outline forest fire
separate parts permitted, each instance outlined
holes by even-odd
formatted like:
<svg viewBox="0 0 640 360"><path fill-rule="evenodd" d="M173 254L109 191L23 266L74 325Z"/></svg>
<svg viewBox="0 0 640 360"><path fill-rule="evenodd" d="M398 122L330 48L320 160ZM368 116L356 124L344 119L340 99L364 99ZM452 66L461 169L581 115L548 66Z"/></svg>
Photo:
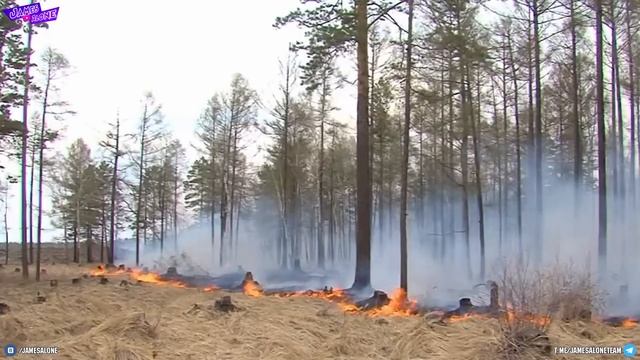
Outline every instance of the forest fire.
<svg viewBox="0 0 640 360"><path fill-rule="evenodd" d="M162 276L156 273L144 271L140 269L125 269L124 266L119 266L118 268L110 269L100 265L90 271L90 275L94 277L117 276L128 275L131 279L146 283L150 283L162 285L167 285L173 287L184 288L189 287L184 283L179 281L166 279L162 278Z"/></svg>
<svg viewBox="0 0 640 360"><path fill-rule="evenodd" d="M519 314L512 309L507 309L506 314L506 319L508 323L512 324L521 321L529 322L541 327L547 327L551 322L551 317L547 315L527 314Z"/></svg>
<svg viewBox="0 0 640 360"><path fill-rule="evenodd" d="M401 288L395 290L390 297L387 305L369 310L366 313L371 316L408 316L417 314L418 310L418 306L417 301L409 299L405 290Z"/></svg>
<svg viewBox="0 0 640 360"><path fill-rule="evenodd" d="M259 297L263 296L264 292L263 288L262 288L258 282L254 280L251 272L247 272L244 279L242 283L242 289L244 293L248 296L255 297Z"/></svg>
<svg viewBox="0 0 640 360"><path fill-rule="evenodd" d="M628 317L615 316L601 319L601 321L611 326L626 329L632 329L638 326L639 322L639 319L634 317Z"/></svg>
<svg viewBox="0 0 640 360"><path fill-rule="evenodd" d="M189 287L184 283L179 281L163 279L159 274L150 272L144 272L137 269L134 269L130 275L134 279L142 282L155 284L172 286L173 287L184 288Z"/></svg>
<svg viewBox="0 0 640 360"><path fill-rule="evenodd" d="M90 270L90 275L94 277L99 276L114 276L123 275L127 273L125 269L123 267L119 267L116 269L109 269L101 265L99 265L94 269Z"/></svg>
<svg viewBox="0 0 640 360"><path fill-rule="evenodd" d="M321 299L334 303L345 313L356 314L361 314L372 317L389 316L411 316L419 313L419 307L417 301L409 299L405 291L401 288L394 290L389 297L385 292L376 290L370 298L358 301L353 300L347 290L327 287L320 290L312 290L288 292L284 291L265 291L259 282L255 280L251 272L246 272L240 287L229 288L228 290L240 290L246 295L252 297L272 296L279 297L301 297ZM512 306L500 307L496 296L494 295L490 306L474 306L468 297L460 299L460 306L456 309L443 314L441 321L449 323L455 323L475 319L482 319L499 318L510 324L521 322L528 322L540 327L547 327L551 322L551 316L517 311ZM179 288L190 288L197 287L207 293L222 289L207 279L208 283L199 285L192 277L176 274L175 269L171 269L164 275L135 268L116 267L107 267L100 265L90 271L91 277L100 277L126 275L131 279L140 282ZM600 320L605 324L625 329L632 329L638 326L639 319L631 317L611 317Z"/></svg>

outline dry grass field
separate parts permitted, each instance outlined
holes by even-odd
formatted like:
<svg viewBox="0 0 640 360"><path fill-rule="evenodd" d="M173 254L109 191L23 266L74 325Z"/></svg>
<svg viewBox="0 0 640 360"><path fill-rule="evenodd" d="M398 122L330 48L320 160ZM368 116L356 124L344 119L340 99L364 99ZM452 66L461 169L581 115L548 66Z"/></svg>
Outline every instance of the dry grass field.
<svg viewBox="0 0 640 360"><path fill-rule="evenodd" d="M19 273L13 272L18 263L12 262L0 270L0 301L10 306L9 312L0 316L0 339L4 342L10 341L19 346L58 346L60 354L32 356L41 359L168 359L289 359L294 360L319 359L520 359L622 358L622 356L575 356L545 355L535 346L522 346L519 353L507 353L505 331L498 320L476 317L445 324L424 315L404 316L372 316L361 313L345 313L335 304L323 299L299 297L285 298L272 296L250 297L240 293L228 293L160 284L131 282L123 286L122 280L131 280L127 274L110 277L104 285L95 277L84 277L95 265L68 265L50 262L62 260L58 254L47 254L43 267L46 271L40 282L24 282ZM612 327L601 323L578 321L569 322L553 321L547 332L551 346L585 346L592 345L621 346L629 341L640 345L640 329ZM212 303L226 294L230 296L238 311L227 313L215 310ZM52 287L49 280L57 280L58 286ZM72 284L72 278L81 278L78 284ZM18 354L17 359L30 357Z"/></svg>

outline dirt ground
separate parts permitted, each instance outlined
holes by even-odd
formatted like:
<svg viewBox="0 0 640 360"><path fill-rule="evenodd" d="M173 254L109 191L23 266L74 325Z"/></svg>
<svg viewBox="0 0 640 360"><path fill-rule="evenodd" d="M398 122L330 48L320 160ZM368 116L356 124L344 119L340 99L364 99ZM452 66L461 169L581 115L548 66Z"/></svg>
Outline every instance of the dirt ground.
<svg viewBox="0 0 640 360"><path fill-rule="evenodd" d="M82 278L79 285L70 280L88 272L89 266L44 263L47 272L37 284L33 279L25 284L14 270L16 262L0 269L0 302L10 305L10 312L0 316L0 346L9 341L19 346L58 346L59 355L17 355L16 359L27 358L50 359L168 359L288 359L295 360L320 359L499 359L503 336L498 321L487 319L471 319L446 325L439 324L423 316L373 318L360 314L345 314L336 305L321 299L302 298L250 297L238 293L228 294L242 310L232 313L221 313L208 307L226 293L220 291L206 292L200 289L189 289L151 284L120 286L121 278L109 278L108 284L100 284L97 278ZM630 342L640 345L640 329L620 329L597 323L554 323L548 331L552 346L587 346L591 345L620 346ZM622 355L563 357L551 354L550 358L622 358ZM534 351L510 358L545 358ZM50 279L58 280L58 287L50 287ZM36 298L39 294L47 300L39 303Z"/></svg>

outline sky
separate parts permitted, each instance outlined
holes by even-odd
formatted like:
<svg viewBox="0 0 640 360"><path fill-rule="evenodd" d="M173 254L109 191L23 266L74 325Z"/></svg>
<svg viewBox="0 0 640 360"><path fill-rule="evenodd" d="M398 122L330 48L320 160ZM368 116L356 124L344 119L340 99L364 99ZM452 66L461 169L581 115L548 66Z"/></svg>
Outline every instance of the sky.
<svg viewBox="0 0 640 360"><path fill-rule="evenodd" d="M226 90L234 73L242 73L258 93L266 108L259 116L267 116L280 80L278 60L287 58L288 43L302 39L302 32L293 26L278 30L272 27L276 17L285 15L299 5L299 0L252 0L238 1L196 0L179 7L175 1L149 0L99 2L83 0L42 0L41 9L60 8L57 20L49 23L49 29L41 30L33 37L34 59L39 60L46 47L52 47L66 56L72 66L69 76L57 84L61 88L59 98L69 102L76 114L65 119L63 123L51 122L53 128L65 128L62 139L55 145L55 151L63 152L72 141L81 137L98 153L98 143L104 136L119 110L123 131L132 133L141 115L141 100L145 91L151 91L162 106L167 127L187 149L189 158L193 159L198 154L193 147L195 124L210 97L217 92ZM19 186L14 186L11 190L9 217L10 241L19 241L20 211ZM350 93L345 96L335 96L336 106L343 109L343 120L350 121L355 95ZM45 230L44 240L50 240L54 233ZM45 221L45 228L51 229L50 221ZM29 1L21 1L19 5L26 5ZM32 111L39 105L33 102Z"/></svg>

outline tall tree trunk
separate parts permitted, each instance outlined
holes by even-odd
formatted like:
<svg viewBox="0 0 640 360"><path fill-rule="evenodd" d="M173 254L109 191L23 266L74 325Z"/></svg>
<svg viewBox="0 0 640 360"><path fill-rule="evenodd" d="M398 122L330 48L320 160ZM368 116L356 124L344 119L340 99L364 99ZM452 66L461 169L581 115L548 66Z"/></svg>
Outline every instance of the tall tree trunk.
<svg viewBox="0 0 640 360"><path fill-rule="evenodd" d="M104 263L105 250L106 232L106 202L104 198L102 202L101 212L101 216L100 237L100 263Z"/></svg>
<svg viewBox="0 0 640 360"><path fill-rule="evenodd" d="M633 45L633 31L631 25L631 21L632 1L628 0L626 3L625 20L626 24L627 42L626 51L627 49L628 65L629 87L629 109L630 117L629 121L630 127L630 140L629 144L630 148L630 176L629 181L631 196L633 203L633 211L635 211L636 199L636 151L635 144L636 130L635 123L636 119L635 106L635 71Z"/></svg>
<svg viewBox="0 0 640 360"><path fill-rule="evenodd" d="M139 266L140 252L140 227L142 218L141 217L143 209L142 202L143 202L144 168L145 145L147 125L146 126L148 108L145 104L143 115L143 122L141 132L142 130L140 145L140 163L138 189L135 219L136 222L135 227L136 251L136 266ZM146 216L144 217L145 223L144 235L146 240Z"/></svg>
<svg viewBox="0 0 640 360"><path fill-rule="evenodd" d="M517 221L518 243L518 250L519 258L523 259L523 252L522 233L523 229L522 218L522 179L521 150L520 127L519 98L519 94L518 81L516 67L514 60L512 43L511 42L511 35L508 33L508 44L509 56L511 67L511 73L514 89L514 107L515 127L516 133L515 137L516 157L516 203L517 209L516 213Z"/></svg>
<svg viewBox="0 0 640 360"><path fill-rule="evenodd" d="M536 214L535 218L536 248L535 246L536 261L541 262L543 254L543 236L542 232L544 219L543 218L543 191L542 175L543 170L542 163L542 103L541 68L540 50L541 46L540 31L539 27L540 23L539 17L540 5L538 0L533 0L534 53L535 73L535 95L536 99L535 122L535 133L536 179Z"/></svg>
<svg viewBox="0 0 640 360"><path fill-rule="evenodd" d="M231 149L231 142L233 134L233 123L235 120L235 115L232 106L231 115L231 122L228 124L229 128L226 141L224 145L224 150L221 173L221 191L220 214L220 245L219 264L221 267L224 263L224 236L226 231L227 217L227 207L228 197L227 193L229 177L228 171L229 167L228 163Z"/></svg>
<svg viewBox="0 0 640 360"><path fill-rule="evenodd" d="M319 217L317 223L317 259L319 269L324 269L325 263L324 225L325 212L324 208L324 138L325 132L324 127L325 123L328 88L326 69L325 70L325 74L323 74L321 87L320 112L320 140L319 149L318 172L318 212Z"/></svg>
<svg viewBox="0 0 640 360"><path fill-rule="evenodd" d="M616 73L614 63L617 49L615 49L616 37L616 29L614 15L614 0L609 1L610 6L609 10L611 13L611 55L611 71L610 75L611 79L611 86L610 90L611 98L610 102L611 110L611 128L610 141L611 150L610 165L612 169L612 180L611 185L613 192L613 203L616 205L620 196L619 191L619 174L618 151L619 153L617 138L618 140L618 125L617 118L619 118L623 115L617 113L616 100L616 94L617 90L615 84ZM613 210L614 212L612 219L616 220L616 207L614 206Z"/></svg>
<svg viewBox="0 0 640 360"><path fill-rule="evenodd" d="M462 128L462 135L461 154L460 158L461 162L462 188L462 217L466 260L468 277L471 278L472 274L471 266L470 243L470 238L469 209L468 186L468 123L467 119L468 115L467 102L467 98L465 88L465 78L462 67L461 65L461 79L460 83L461 105L462 110L461 114Z"/></svg>
<svg viewBox="0 0 640 360"><path fill-rule="evenodd" d="M173 204L172 202L173 210L173 217L172 221L173 231L173 241L174 251L177 255L178 251L178 192L179 182L178 161L179 159L178 152L177 150L174 159L174 169L173 178L174 182L173 187ZM214 249L212 245L212 254Z"/></svg>
<svg viewBox="0 0 640 360"><path fill-rule="evenodd" d="M603 11L602 0L596 0L595 4L596 20L596 95L597 117L598 167L598 210L598 247L599 269L600 276L603 281L607 269L607 205L606 182L606 145L604 95L603 56L603 31L602 27L603 17Z"/></svg>
<svg viewBox="0 0 640 360"><path fill-rule="evenodd" d="M335 263L335 234L336 230L335 201L334 173L335 163L335 154L334 154L336 143L336 129L334 124L331 135L332 136L331 143L330 157L329 174L329 210L330 214L329 221L329 242L328 247L329 257L332 265Z"/></svg>
<svg viewBox="0 0 640 360"><path fill-rule="evenodd" d="M617 139L613 139L617 142L617 152L615 155L617 156L618 178L618 199L616 199L616 203L621 203L621 201L625 196L625 177L624 154L624 130L622 108L622 102L621 85L619 65L617 34L617 26L616 19L617 15L616 8L617 1L611 0L611 6L612 26L611 30L612 54L612 65L614 77L612 77L612 88L615 88L616 97L612 97L612 104L615 104L618 116L617 117L617 131L618 129ZM619 217L624 218L624 211L619 211Z"/></svg>
<svg viewBox="0 0 640 360"><path fill-rule="evenodd" d="M471 125L474 157L475 172L476 194L479 218L480 261L480 279L483 280L485 275L485 240L484 217L484 211L481 178L481 158L479 150L479 136L475 119L473 107L473 100L470 82L471 77L467 67L467 88L469 104L469 117ZM478 123L480 123L480 90L479 73L478 75L477 84L478 119ZM464 83L462 92L464 90Z"/></svg>
<svg viewBox="0 0 640 360"><path fill-rule="evenodd" d="M30 148L30 171L29 194L29 236L29 263L32 265L34 262L34 235L33 231L34 225L33 219L34 207L34 190L36 166L35 158L37 145L35 139L32 139L32 145ZM33 130L36 130L35 126ZM38 278L38 275L35 276Z"/></svg>
<svg viewBox="0 0 640 360"><path fill-rule="evenodd" d="M120 155L120 125L119 112L116 121L115 147L114 152L114 159L112 176L111 181L110 208L110 217L109 246L108 263L113 265L115 260L115 243L117 226L116 211L117 184L118 182L118 162Z"/></svg>
<svg viewBox="0 0 640 360"><path fill-rule="evenodd" d="M503 211L503 180L502 157L505 151L500 140L500 131L498 123L498 105L495 94L495 85L492 78L491 84L493 115L493 124L496 140L496 147L498 151L497 158L497 163L498 209L498 239L499 245L498 250L500 255L502 255L503 249L503 234L504 230ZM503 94L505 101L503 101L503 112L502 116L506 124L507 113L506 92L506 64L503 62L502 86ZM478 106L480 106L480 98L478 95ZM507 178L506 173L503 177ZM505 132L505 141L506 139L506 130ZM505 168L507 163L505 162Z"/></svg>
<svg viewBox="0 0 640 360"><path fill-rule="evenodd" d="M86 235L87 249L87 263L92 263L93 261L93 236L92 232L93 230L91 225L87 225Z"/></svg>
<svg viewBox="0 0 640 360"><path fill-rule="evenodd" d="M577 30L576 7L576 0L570 0L570 21L571 43L571 68L572 84L571 88L572 106L572 115L574 135L574 208L576 215L580 208L580 190L582 186L582 164L583 158L581 125L579 111L579 83L577 51Z"/></svg>
<svg viewBox="0 0 640 360"><path fill-rule="evenodd" d="M216 124L215 119L212 123L211 145L210 154L211 158L210 193L210 215L211 243L211 247L212 261L215 261L215 206L216 184L216 151L215 147L216 129ZM177 216L177 209L174 209L174 216L178 217Z"/></svg>
<svg viewBox="0 0 640 360"><path fill-rule="evenodd" d="M8 209L8 190L7 188L7 193L5 193L4 203L5 203L4 209L3 220L4 224L5 240L5 262L4 260L5 265L8 265L9 255L9 238L8 223L7 219Z"/></svg>
<svg viewBox="0 0 640 360"><path fill-rule="evenodd" d="M36 272L36 281L40 280L41 241L42 235L42 217L43 213L42 209L43 187L44 153L45 142L46 118L48 103L48 93L50 88L51 76L51 69L53 64L49 63L47 77L43 97L43 103L39 139L39 161L38 184L38 203L37 226ZM33 188L33 176L32 178L32 190Z"/></svg>
<svg viewBox="0 0 640 360"><path fill-rule="evenodd" d="M23 121L21 155L21 231L22 253L22 276L24 280L29 278L28 257L27 216L27 165L28 130L28 107L29 99L30 77L31 58L32 40L32 26L30 22L27 26L27 37L26 58L24 82L23 105ZM33 0L29 4L33 4Z"/></svg>
<svg viewBox="0 0 640 360"><path fill-rule="evenodd" d="M414 0L408 0L409 13L408 16L408 35L406 49L406 73L405 78L404 103L403 150L402 160L401 183L400 230L400 286L407 294L408 288L408 273L407 224L408 176L410 137L411 115L411 82L412 60L412 46L413 8Z"/></svg>
<svg viewBox="0 0 640 360"><path fill-rule="evenodd" d="M232 255L235 250L236 245L234 241L234 215L236 199L236 176L238 156L238 151L237 147L238 139L238 129L239 123L234 126L233 144L233 148L231 160L231 178L230 199L229 222L229 232L230 248L230 252Z"/></svg>
<svg viewBox="0 0 640 360"><path fill-rule="evenodd" d="M368 23L367 8L368 2L364 0L356 0L355 8L358 74L357 107L357 152L356 156L357 176L357 217L356 240L357 249L356 254L356 264L355 279L352 287L356 289L369 288L371 281L371 215L371 191L369 157L368 96Z"/></svg>

